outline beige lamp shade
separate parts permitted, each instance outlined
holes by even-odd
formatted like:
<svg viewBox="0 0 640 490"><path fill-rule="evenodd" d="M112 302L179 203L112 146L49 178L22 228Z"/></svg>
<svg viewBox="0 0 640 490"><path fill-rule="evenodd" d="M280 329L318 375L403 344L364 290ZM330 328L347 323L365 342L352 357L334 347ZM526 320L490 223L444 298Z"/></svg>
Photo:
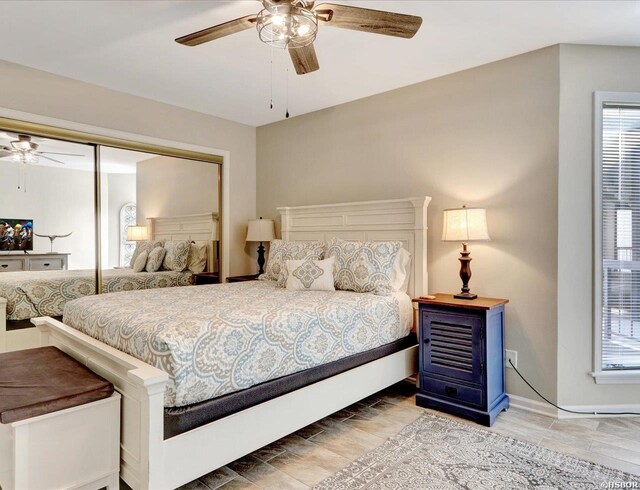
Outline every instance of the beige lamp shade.
<svg viewBox="0 0 640 490"><path fill-rule="evenodd" d="M127 241L141 241L148 240L148 230L147 226L139 226L127 226Z"/></svg>
<svg viewBox="0 0 640 490"><path fill-rule="evenodd" d="M486 210L482 208L467 208L464 206L461 208L444 210L444 221L442 239L444 241L454 241L458 242L477 241L486 241L491 240L488 231L486 217Z"/></svg>
<svg viewBox="0 0 640 490"><path fill-rule="evenodd" d="M246 240L248 242L268 242L275 239L275 228L273 220L259 218L261 219L251 219L248 223L248 230Z"/></svg>

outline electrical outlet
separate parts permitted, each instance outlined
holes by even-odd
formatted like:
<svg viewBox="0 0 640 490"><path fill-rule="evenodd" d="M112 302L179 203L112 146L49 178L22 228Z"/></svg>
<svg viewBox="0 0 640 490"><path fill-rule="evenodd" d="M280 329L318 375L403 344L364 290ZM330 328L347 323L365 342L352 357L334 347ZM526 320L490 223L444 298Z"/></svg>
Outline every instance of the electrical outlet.
<svg viewBox="0 0 640 490"><path fill-rule="evenodd" d="M517 351L511 350L505 350L505 364L507 368L512 368L512 367L509 361L511 361L516 368L517 368Z"/></svg>

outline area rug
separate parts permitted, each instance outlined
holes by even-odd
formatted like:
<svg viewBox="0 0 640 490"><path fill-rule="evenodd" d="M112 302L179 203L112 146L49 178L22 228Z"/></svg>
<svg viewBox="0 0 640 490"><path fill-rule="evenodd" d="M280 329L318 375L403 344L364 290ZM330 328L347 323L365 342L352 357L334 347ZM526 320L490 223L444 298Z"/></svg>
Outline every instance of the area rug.
<svg viewBox="0 0 640 490"><path fill-rule="evenodd" d="M398 434L315 487L319 490L360 489L445 489L449 490L470 489L478 490L555 489L638 488L623 486L632 482L640 482L639 477L547 449L433 414L424 414Z"/></svg>

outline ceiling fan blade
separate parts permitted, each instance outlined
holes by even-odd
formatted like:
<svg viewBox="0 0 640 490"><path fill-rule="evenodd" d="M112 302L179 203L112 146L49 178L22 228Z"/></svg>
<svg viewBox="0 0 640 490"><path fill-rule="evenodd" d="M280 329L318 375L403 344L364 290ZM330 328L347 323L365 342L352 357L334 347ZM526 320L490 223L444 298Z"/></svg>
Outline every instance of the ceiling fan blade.
<svg viewBox="0 0 640 490"><path fill-rule="evenodd" d="M422 23L422 17L383 11L329 3L321 3L312 10L318 15L318 19L330 26L373 33L405 38L412 38L419 29Z"/></svg>
<svg viewBox="0 0 640 490"><path fill-rule="evenodd" d="M55 152L43 151L36 152L41 155L46 154L52 155L50 154L57 155L67 156L82 157L86 155L78 154L72 154Z"/></svg>
<svg viewBox="0 0 640 490"><path fill-rule="evenodd" d="M65 162L63 162L59 160L53 158L40 154L39 157L42 158L52 161L59 164L66 165Z"/></svg>
<svg viewBox="0 0 640 490"><path fill-rule="evenodd" d="M319 64L313 44L299 48L289 48L288 50L297 74L301 75L313 72L319 70Z"/></svg>
<svg viewBox="0 0 640 490"><path fill-rule="evenodd" d="M175 39L177 43L189 46L194 46L211 41L239 32L249 29L255 26L256 20L256 15L252 14L198 31Z"/></svg>
<svg viewBox="0 0 640 490"><path fill-rule="evenodd" d="M0 158L3 158L8 156L12 156L14 153L14 152L7 148L2 147L1 149L0 147Z"/></svg>

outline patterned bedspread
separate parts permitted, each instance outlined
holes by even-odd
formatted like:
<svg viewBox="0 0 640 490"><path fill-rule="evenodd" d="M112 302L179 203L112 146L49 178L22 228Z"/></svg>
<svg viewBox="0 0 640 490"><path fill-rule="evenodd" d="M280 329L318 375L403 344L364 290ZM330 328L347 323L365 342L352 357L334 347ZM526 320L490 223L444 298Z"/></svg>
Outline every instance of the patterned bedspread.
<svg viewBox="0 0 640 490"><path fill-rule="evenodd" d="M165 407L184 406L247 388L262 382L333 361L389 343L407 335L412 325L412 309L409 297L405 293L389 296L341 291L293 291L275 287L275 283L267 280L240 283L130 292L78 299L67 304L64 313L64 323L113 347L167 372L170 380L165 396Z"/></svg>
<svg viewBox="0 0 640 490"><path fill-rule="evenodd" d="M65 270L63 271L36 271L6 272L0 274L0 297L7 298L7 320L21 320L44 316L61 316L65 305L68 301L95 294L95 270ZM136 273L129 269L112 269L103 271L103 292L114 292L190 285L191 272L160 271L151 273L144 272Z"/></svg>

